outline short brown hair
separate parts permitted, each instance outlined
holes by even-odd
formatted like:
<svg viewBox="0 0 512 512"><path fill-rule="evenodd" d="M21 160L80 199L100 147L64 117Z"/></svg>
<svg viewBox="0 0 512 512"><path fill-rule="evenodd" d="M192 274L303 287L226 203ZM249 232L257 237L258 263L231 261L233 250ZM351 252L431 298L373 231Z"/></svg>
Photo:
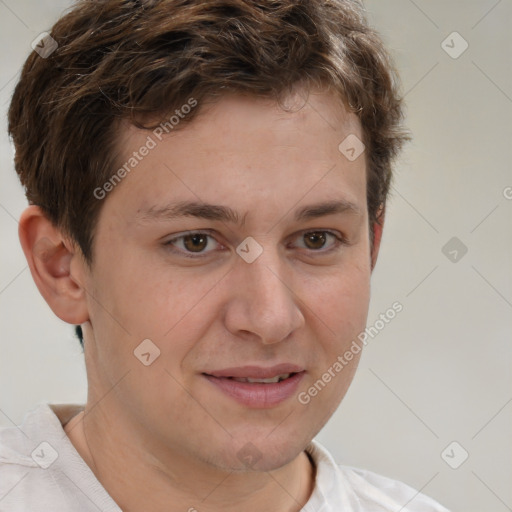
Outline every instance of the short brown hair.
<svg viewBox="0 0 512 512"><path fill-rule="evenodd" d="M279 100L297 84L320 85L334 90L340 98L360 119L367 153L367 193L370 224L378 220L379 207L385 204L392 174L392 162L408 135L401 125L403 116L396 71L377 33L369 26L361 3L355 0L160 0L81 0L54 25L50 34L59 46L45 59L33 51L25 63L9 109L9 132L16 148L15 167L31 204L39 205L51 221L78 243L87 261L92 262L94 230L102 204L92 192L112 177L116 158L117 127L120 120L127 120L140 128L151 128L142 120L163 118L193 97L200 103L231 91ZM194 109L183 120L190 123L200 109Z"/></svg>

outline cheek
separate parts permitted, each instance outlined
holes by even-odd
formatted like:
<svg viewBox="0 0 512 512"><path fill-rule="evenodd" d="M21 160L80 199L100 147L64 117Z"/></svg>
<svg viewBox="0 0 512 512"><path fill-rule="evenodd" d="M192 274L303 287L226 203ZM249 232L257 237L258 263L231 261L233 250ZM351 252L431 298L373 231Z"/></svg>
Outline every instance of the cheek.
<svg viewBox="0 0 512 512"><path fill-rule="evenodd" d="M344 265L339 269L323 279L323 283L315 290L311 290L310 296L315 298L310 301L314 312L318 311L319 317L323 319L336 336L337 344L340 340L345 340L347 335L353 334L363 329L367 318L370 295L370 277L369 266L361 265Z"/></svg>
<svg viewBox="0 0 512 512"><path fill-rule="evenodd" d="M126 257L114 253L114 247L110 258L104 258L95 277L98 297L101 297L100 315L107 315L123 326L133 339L144 338L160 340L192 310L215 283L211 275L193 276L193 269L181 270L164 264L163 258L156 259L146 257L142 251L137 252L137 247L128 248Z"/></svg>
<svg viewBox="0 0 512 512"><path fill-rule="evenodd" d="M359 334L364 331L368 313L370 290L369 270L365 267L350 266L329 277L324 286L319 288L314 299L310 302L313 312L310 316L310 320L316 333L318 344L311 355L312 364L309 378L303 384L299 398L299 402L308 406L307 412L314 417L327 418L332 415L345 395L355 375L362 351L358 338ZM317 427L321 428L322 424L318 423Z"/></svg>

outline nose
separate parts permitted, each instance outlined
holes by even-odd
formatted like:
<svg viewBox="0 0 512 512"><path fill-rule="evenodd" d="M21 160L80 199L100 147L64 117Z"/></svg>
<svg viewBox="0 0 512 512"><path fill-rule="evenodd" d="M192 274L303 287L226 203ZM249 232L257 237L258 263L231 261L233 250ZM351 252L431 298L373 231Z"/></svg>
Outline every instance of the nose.
<svg viewBox="0 0 512 512"><path fill-rule="evenodd" d="M270 250L265 250L261 256L252 263L247 263L241 259L236 263L237 267L231 272L230 285L233 291L226 311L225 320L227 329L236 336L257 337L261 343L268 344L277 343L284 340L294 331L304 325L305 319L299 306L300 302L298 298L299 290L295 290L290 270L285 263L279 262L279 255L269 255Z"/></svg>

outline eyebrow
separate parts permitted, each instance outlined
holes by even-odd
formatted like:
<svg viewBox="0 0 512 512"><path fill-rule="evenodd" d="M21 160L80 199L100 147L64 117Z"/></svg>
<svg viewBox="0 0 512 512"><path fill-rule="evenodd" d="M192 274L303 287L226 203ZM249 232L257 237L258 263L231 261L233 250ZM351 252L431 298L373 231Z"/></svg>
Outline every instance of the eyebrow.
<svg viewBox="0 0 512 512"><path fill-rule="evenodd" d="M165 220L171 220L183 217L192 217L217 221L227 222L243 226L247 215L247 211L242 217L234 210L227 206L211 204L198 201L182 201L159 207L154 207L144 210L137 211L137 221L142 222ZM354 203L344 199L340 199L308 205L296 210L294 216L295 221L303 221L330 215L347 213L354 215L362 215L361 209Z"/></svg>

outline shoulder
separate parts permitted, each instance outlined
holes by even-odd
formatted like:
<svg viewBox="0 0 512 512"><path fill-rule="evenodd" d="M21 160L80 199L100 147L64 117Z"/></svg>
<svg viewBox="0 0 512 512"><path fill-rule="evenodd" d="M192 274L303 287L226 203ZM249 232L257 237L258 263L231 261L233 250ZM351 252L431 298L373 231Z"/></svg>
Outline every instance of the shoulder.
<svg viewBox="0 0 512 512"><path fill-rule="evenodd" d="M75 474L82 475L87 468L80 460L64 432L61 421L54 410L61 410L59 405L40 404L26 413L21 424L0 428L0 512L16 512L27 511L36 512L50 510L65 510L74 508L79 502L76 498L78 491L72 481ZM78 507L82 510L90 510L90 507ZM70 403L69 409L76 407Z"/></svg>
<svg viewBox="0 0 512 512"><path fill-rule="evenodd" d="M445 507L405 483L378 474L370 471L336 463L328 451L318 441L313 441L307 449L317 465L317 474L314 494L317 493L316 499L320 498L323 505L327 507L326 510L338 510L342 504L349 512L364 512L368 510L383 512L400 510L404 512L450 512Z"/></svg>
<svg viewBox="0 0 512 512"><path fill-rule="evenodd" d="M350 483L357 494L361 502L373 506L378 505L383 506L383 510L401 510L404 512L450 512L446 508L428 496L422 493L410 486L402 482L370 471L348 466L338 466L341 475Z"/></svg>
<svg viewBox="0 0 512 512"><path fill-rule="evenodd" d="M39 467L32 456L32 450L37 447L33 445L31 433L36 421L38 424L38 428L44 429L45 425L40 423L47 417L46 411L47 405L41 405L29 411L25 416L21 425L15 425L0 428L0 467L4 470L8 467L18 466L27 467Z"/></svg>
<svg viewBox="0 0 512 512"><path fill-rule="evenodd" d="M109 495L73 446L63 427L69 419L84 408L81 404L41 404L26 413L21 425L0 429L0 512L45 512L49 510L79 510L83 512L121 512L121 510Z"/></svg>
<svg viewBox="0 0 512 512"><path fill-rule="evenodd" d="M36 501L41 498L35 489L48 489L52 482L51 474L44 471L45 463L49 463L50 451L33 433L38 432L44 437L45 433L51 429L51 411L47 404L42 404L27 412L21 425L16 425L0 428L0 494L2 498L0 502L0 511L8 510L14 512L24 510L31 506L35 510L39 510L42 503L36 503L29 499L31 490Z"/></svg>

